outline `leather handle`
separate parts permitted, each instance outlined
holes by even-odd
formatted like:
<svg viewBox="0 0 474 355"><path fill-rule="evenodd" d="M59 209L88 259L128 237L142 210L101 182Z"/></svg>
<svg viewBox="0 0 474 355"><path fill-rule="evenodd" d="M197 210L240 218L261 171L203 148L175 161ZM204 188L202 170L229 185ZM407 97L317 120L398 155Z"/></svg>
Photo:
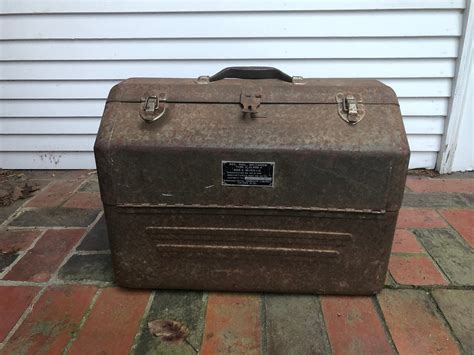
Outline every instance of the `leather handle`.
<svg viewBox="0 0 474 355"><path fill-rule="evenodd" d="M272 67L243 66L241 67L228 67L211 76L209 79L210 82L216 81L228 78L249 79L276 79L292 83L294 79L289 75L276 68Z"/></svg>

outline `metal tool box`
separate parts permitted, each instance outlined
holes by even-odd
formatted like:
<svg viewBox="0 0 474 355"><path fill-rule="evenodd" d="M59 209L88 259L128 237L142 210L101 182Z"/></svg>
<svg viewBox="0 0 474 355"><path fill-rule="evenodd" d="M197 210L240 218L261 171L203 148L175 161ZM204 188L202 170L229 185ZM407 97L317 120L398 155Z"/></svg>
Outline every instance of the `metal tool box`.
<svg viewBox="0 0 474 355"><path fill-rule="evenodd" d="M331 294L374 294L383 288L398 213L402 200L409 157L409 149L396 95L392 89L375 80L331 79L310 79L290 76L274 68L262 67L230 67L216 74L192 79L148 78L128 79L115 86L110 92L95 145L95 155L116 280L119 285L136 288L190 289Z"/></svg>

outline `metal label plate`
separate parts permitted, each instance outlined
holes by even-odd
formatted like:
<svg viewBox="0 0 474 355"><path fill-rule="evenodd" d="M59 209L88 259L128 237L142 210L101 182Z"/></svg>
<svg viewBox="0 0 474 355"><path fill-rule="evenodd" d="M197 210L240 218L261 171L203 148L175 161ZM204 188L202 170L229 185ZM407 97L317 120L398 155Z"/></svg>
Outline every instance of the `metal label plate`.
<svg viewBox="0 0 474 355"><path fill-rule="evenodd" d="M254 162L232 161L222 161L222 185L227 186L240 186L263 187L274 187L274 178L275 162Z"/></svg>

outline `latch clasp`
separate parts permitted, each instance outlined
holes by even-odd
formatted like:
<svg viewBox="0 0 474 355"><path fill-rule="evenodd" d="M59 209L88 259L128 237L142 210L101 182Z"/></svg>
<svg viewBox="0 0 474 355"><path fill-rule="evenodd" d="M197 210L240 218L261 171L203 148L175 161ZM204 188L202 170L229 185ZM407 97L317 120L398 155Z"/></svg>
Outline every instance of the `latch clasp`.
<svg viewBox="0 0 474 355"><path fill-rule="evenodd" d="M166 94L161 93L159 97L155 96L148 96L144 99L142 99L142 103L140 109L140 117L145 121L149 123L153 122L159 119L165 115L166 111Z"/></svg>
<svg viewBox="0 0 474 355"><path fill-rule="evenodd" d="M356 95L339 93L336 96L336 100L338 104L338 112L340 117L345 121L350 124L354 125L358 123L365 115L365 107L362 103L362 99L360 96L356 97Z"/></svg>
<svg viewBox="0 0 474 355"><path fill-rule="evenodd" d="M258 111L257 109L259 108L261 104L261 100L262 96L260 92L248 92L242 91L240 95L240 103L242 107L242 112L246 115L251 114L249 115L253 118L257 117Z"/></svg>

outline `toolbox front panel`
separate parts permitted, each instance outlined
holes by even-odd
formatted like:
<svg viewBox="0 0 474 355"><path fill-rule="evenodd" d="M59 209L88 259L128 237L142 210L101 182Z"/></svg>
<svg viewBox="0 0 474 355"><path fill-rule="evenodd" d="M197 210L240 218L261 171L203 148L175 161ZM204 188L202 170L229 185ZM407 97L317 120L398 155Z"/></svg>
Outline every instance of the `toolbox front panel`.
<svg viewBox="0 0 474 355"><path fill-rule="evenodd" d="M195 204L296 206L382 210L395 210L400 207L408 157L408 148L397 106L372 106L365 118L355 126L350 126L337 116L336 105L269 105L261 109L263 117L244 119L238 105L194 104L170 105L167 117L150 125L138 117L137 105L113 103L107 110L95 148L102 199L105 204ZM261 162L275 163L274 184L270 189L251 188L247 190L223 185L221 164L225 161ZM384 132L391 131L391 136Z"/></svg>
<svg viewBox="0 0 474 355"><path fill-rule="evenodd" d="M339 294L374 294L383 288L397 215L396 211L383 214L322 212L289 210L227 209L211 208L147 207L139 208L104 206L113 259L116 282L122 286L140 288L195 289L232 291L281 292Z"/></svg>

